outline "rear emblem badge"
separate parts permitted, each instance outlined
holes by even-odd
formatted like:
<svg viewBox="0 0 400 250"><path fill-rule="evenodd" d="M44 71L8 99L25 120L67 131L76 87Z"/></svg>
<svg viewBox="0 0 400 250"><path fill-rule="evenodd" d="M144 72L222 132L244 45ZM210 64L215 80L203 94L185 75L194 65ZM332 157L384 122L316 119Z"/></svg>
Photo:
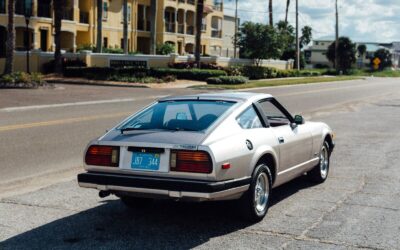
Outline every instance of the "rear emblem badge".
<svg viewBox="0 0 400 250"><path fill-rule="evenodd" d="M246 145L249 150L252 150L253 149L253 145L251 141L250 140L246 140Z"/></svg>

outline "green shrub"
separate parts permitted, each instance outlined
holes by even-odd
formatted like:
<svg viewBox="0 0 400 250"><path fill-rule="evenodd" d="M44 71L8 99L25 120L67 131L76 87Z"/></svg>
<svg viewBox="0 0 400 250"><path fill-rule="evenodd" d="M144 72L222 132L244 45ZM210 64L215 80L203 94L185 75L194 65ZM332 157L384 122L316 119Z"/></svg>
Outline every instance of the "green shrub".
<svg viewBox="0 0 400 250"><path fill-rule="evenodd" d="M212 77L207 79L207 84L218 84L229 85L233 85L244 84L248 82L248 78L241 76L220 76L218 77Z"/></svg>
<svg viewBox="0 0 400 250"><path fill-rule="evenodd" d="M263 79L274 78L278 76L277 70L274 68L258 66L244 66L242 69L242 75L247 77L250 79L254 80Z"/></svg>
<svg viewBox="0 0 400 250"><path fill-rule="evenodd" d="M232 66L230 67L224 68L224 70L227 74L229 76L242 76L242 72L243 68L242 70L243 67L237 66Z"/></svg>
<svg viewBox="0 0 400 250"><path fill-rule="evenodd" d="M170 82L175 82L176 80L176 76L172 75L169 75L165 76L162 78L163 82L167 83Z"/></svg>
<svg viewBox="0 0 400 250"><path fill-rule="evenodd" d="M44 84L43 77L40 73L34 73L30 74L23 72L14 72L14 73L3 75L0 79L0 86L9 87L27 87L31 88L34 87L34 88L45 85Z"/></svg>
<svg viewBox="0 0 400 250"><path fill-rule="evenodd" d="M103 48L102 51L103 53L116 54L124 54L124 50L121 48Z"/></svg>
<svg viewBox="0 0 400 250"><path fill-rule="evenodd" d="M154 77L161 78L166 77L164 76L172 75L176 76L177 79L194 80L201 81L206 81L208 78L213 77L226 76L226 72L222 70L214 70L192 69L181 69L161 68L154 68L150 70L150 75Z"/></svg>
<svg viewBox="0 0 400 250"><path fill-rule="evenodd" d="M163 43L165 44L161 44L157 45L156 52L157 54L162 55L168 55L175 52L175 46L173 44L169 43Z"/></svg>

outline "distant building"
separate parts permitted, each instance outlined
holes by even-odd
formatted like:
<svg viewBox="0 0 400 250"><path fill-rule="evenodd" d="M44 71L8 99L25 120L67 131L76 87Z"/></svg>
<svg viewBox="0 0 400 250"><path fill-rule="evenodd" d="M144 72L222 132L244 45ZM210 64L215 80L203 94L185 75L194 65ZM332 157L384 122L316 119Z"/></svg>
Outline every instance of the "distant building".
<svg viewBox="0 0 400 250"><path fill-rule="evenodd" d="M305 49L305 55L307 64L311 65L313 67L325 67L323 66L333 67L333 65L327 58L327 54L328 48L334 41L334 39L327 39L325 40L313 40L312 45ZM393 53L392 51L396 51L397 47L397 58L396 56L397 63L399 62L400 52L400 43L393 43L387 44L368 42L356 42L356 49L360 45L366 45L367 51L362 57L356 51L356 66L361 67L368 66L370 63L370 59L374 58L374 53L379 49L385 48L390 50Z"/></svg>
<svg viewBox="0 0 400 250"><path fill-rule="evenodd" d="M234 57L234 39L233 41L235 34L235 17L233 16L228 15L224 15L223 28L223 32L222 36L223 40L223 47L222 52L220 56L229 57ZM240 19L238 19L238 27L240 24ZM239 52L239 49L236 51Z"/></svg>
<svg viewBox="0 0 400 250"><path fill-rule="evenodd" d="M392 60L393 66L395 68L399 68L400 66L400 42L391 42L393 43L383 44L381 45L385 47L391 52L392 56Z"/></svg>

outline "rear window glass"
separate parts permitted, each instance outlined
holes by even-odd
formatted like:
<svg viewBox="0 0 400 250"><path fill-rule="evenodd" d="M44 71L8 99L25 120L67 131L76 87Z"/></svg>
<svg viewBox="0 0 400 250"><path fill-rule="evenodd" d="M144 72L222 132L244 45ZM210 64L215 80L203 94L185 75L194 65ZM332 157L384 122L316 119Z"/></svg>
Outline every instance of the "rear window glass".
<svg viewBox="0 0 400 250"><path fill-rule="evenodd" d="M166 102L159 102L134 116L117 129L150 130L158 129L156 130L195 131L202 131L207 129L214 123L230 108L235 104L234 102L220 101L168 101Z"/></svg>

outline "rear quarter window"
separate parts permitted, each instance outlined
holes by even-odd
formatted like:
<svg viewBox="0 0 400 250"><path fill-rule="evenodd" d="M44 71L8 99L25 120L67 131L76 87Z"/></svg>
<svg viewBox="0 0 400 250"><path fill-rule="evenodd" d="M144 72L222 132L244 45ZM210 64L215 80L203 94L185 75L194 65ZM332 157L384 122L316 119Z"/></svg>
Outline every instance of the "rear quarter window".
<svg viewBox="0 0 400 250"><path fill-rule="evenodd" d="M236 118L236 120L240 127L244 129L249 129L262 128L264 127L258 115L253 106L251 106L248 108L241 114Z"/></svg>

